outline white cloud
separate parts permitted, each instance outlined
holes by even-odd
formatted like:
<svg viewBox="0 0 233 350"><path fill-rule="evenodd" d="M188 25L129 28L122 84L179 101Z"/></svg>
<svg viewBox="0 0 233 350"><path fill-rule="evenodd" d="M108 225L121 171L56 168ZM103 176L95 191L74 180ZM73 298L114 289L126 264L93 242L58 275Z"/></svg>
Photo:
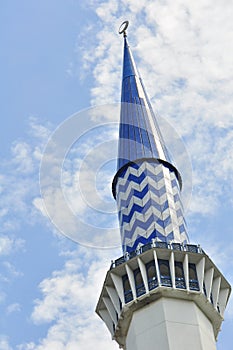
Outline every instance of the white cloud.
<svg viewBox="0 0 233 350"><path fill-rule="evenodd" d="M3 264L3 265L5 268L7 272L10 276L15 278L16 277L22 277L23 275L23 273L16 268L13 264L8 261L4 261Z"/></svg>
<svg viewBox="0 0 233 350"><path fill-rule="evenodd" d="M21 305L18 303L14 303L9 305L8 304L6 311L8 315L16 312L20 312L21 310Z"/></svg>
<svg viewBox="0 0 233 350"><path fill-rule="evenodd" d="M78 348L85 350L98 346L102 349L117 349L118 345L113 343L107 331L101 321L94 312L102 283L107 269L109 265L110 257L117 252L96 251L79 247L77 250L69 253L69 257L63 269L58 271L53 272L52 276L42 281L39 287L42 294L42 299L36 301L35 307L32 316L32 320L36 323L50 323L48 330L47 336L38 343L22 344L18 349L47 350L54 348L64 350L72 350Z"/></svg>
<svg viewBox="0 0 233 350"><path fill-rule="evenodd" d="M16 166L16 171L21 173L22 174L26 173L30 175L33 171L33 161L31 155L32 151L30 145L25 142L18 142L13 145L12 149L13 161Z"/></svg>
<svg viewBox="0 0 233 350"><path fill-rule="evenodd" d="M118 242L118 236L113 233L119 230L116 215L116 205L111 193L111 182L115 169L115 160L117 153L116 126L115 123L106 123L108 116L113 110L104 106L79 113L75 116L68 119L57 128L50 140L43 156L40 174L40 184L43 200L38 196L34 198L33 203L35 208L40 210L44 216L48 216L58 229L73 240L85 245L103 247L115 246ZM74 129L73 122L80 126L80 117L83 124L80 134ZM102 168L108 168L107 183L105 182L106 177L100 175ZM109 170L109 161L112 161L112 165ZM100 117L106 115L107 118L100 119ZM85 129L85 122L86 120L88 126ZM112 235L109 234L112 229Z"/></svg>
<svg viewBox="0 0 233 350"><path fill-rule="evenodd" d="M200 1L144 1L126 0L124 1L95 1L96 12L100 19L102 28L98 33L93 47L84 52L85 67L93 67L94 86L91 91L93 104L101 104L107 102L119 101L120 93L122 40L117 33L118 26L125 19L130 19L129 39L147 90L160 114L167 118L184 138L193 161L194 171L194 193L192 201L192 212L206 215L214 212L219 205L221 196L229 196L233 189L233 164L232 160L233 148L232 95L233 89L232 52L228 48L232 38L231 1L214 2L209 0L204 3ZM109 262L112 258L113 252L98 252L79 248L68 259L63 269L55 271L40 283L41 299L37 299L31 318L35 324L48 323L48 333L43 339L18 346L19 350L73 350L78 348L86 350L97 346L103 350L118 349L116 343L112 342L108 333L101 321L94 314L94 309ZM1 175L3 200L0 215L4 220L3 230L12 232L23 218L17 216L17 212L27 213L26 217L32 217L31 203L45 215L44 207L38 195L38 188L35 182L43 146L49 135L49 128L31 120L31 135L35 138L34 142L26 142L21 140L14 144L12 151L13 159L7 166L7 176ZM0 254L9 254L16 243L15 239L1 236L0 241ZM67 195L74 204L75 173L71 173L69 168L64 179L72 185ZM220 250L212 249L208 242L211 253L218 262L231 260L230 249L225 256ZM11 350L8 340L0 337L0 350ZM67 222L59 208L59 198L53 197L56 208L62 220ZM16 215L15 222L5 220L9 210ZM84 182L89 199L92 194L87 177ZM83 214L85 210L76 201L76 210ZM9 306L12 310L17 311L18 303ZM17 169L17 174L12 173L15 165ZM6 195L5 188L12 190ZM128 18L123 17L126 12Z"/></svg>
<svg viewBox="0 0 233 350"><path fill-rule="evenodd" d="M29 123L30 127L29 132L30 136L25 140L18 140L13 143L11 150L11 159L2 161L0 169L1 186L0 190L1 194L0 215L1 231L10 234L18 229L23 221L26 221L31 224L36 218L34 207L31 204L33 198L39 191L38 175L39 171L39 163L49 131L42 125L38 124L34 118L31 118ZM7 239L5 238L5 243L7 243Z"/></svg>
<svg viewBox="0 0 233 350"><path fill-rule="evenodd" d="M228 196L233 190L233 162L231 161L233 152L232 132L233 126L232 112L233 108L232 96L233 92L233 50L229 50L229 44L233 39L233 28L230 14L233 10L233 3L225 1L213 3L209 0L204 3L200 1L144 1L127 1L118 1L118 6L112 6L110 1L99 2L95 1L96 12L102 22L102 28L97 31L95 47L92 47L92 62L95 81L92 90L93 104L98 104L102 102L119 101L120 80L122 61L122 39L117 36L117 28L123 20L128 19L130 23L128 30L128 38L148 93L160 114L171 122L180 135L184 137L194 168L194 186L191 213L208 215L214 213L221 203L221 196ZM127 18L121 16L127 12Z"/></svg>
<svg viewBox="0 0 233 350"><path fill-rule="evenodd" d="M8 337L4 335L1 335L0 333L0 350L13 350L9 343Z"/></svg>
<svg viewBox="0 0 233 350"><path fill-rule="evenodd" d="M0 238L0 256L3 255L8 255L15 251L20 250L24 247L24 240L23 240L19 238L10 237L5 235L1 235Z"/></svg>

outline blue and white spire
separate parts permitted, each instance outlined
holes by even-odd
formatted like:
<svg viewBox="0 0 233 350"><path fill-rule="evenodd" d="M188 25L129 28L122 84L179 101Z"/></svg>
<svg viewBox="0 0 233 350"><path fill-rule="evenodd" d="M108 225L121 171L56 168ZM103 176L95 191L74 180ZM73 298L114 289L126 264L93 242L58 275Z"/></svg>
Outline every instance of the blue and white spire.
<svg viewBox="0 0 233 350"><path fill-rule="evenodd" d="M173 241L185 244L188 240L180 195L181 185L182 184L180 174L172 163L167 149L164 142L151 105L140 77L127 41L126 30L128 22L123 22L124 28L120 33L124 33L124 49L121 106L118 159L117 172L113 181L113 193L118 205L120 227L123 253L134 251L143 245L149 243L154 239L167 242Z"/></svg>
<svg viewBox="0 0 233 350"><path fill-rule="evenodd" d="M176 349L185 350L190 347L197 350L216 350L216 340L222 323L224 312L232 288L224 277L200 246L187 244L188 239L180 195L181 185L181 178L178 171L172 162L161 135L157 122L136 67L128 44L125 32L128 22L122 23L123 29L119 32L124 34L124 57L118 164L117 171L113 181L113 193L118 205L122 245L124 255L111 263L110 269L107 273L96 310L107 326L112 336L122 349L133 350Z"/></svg>

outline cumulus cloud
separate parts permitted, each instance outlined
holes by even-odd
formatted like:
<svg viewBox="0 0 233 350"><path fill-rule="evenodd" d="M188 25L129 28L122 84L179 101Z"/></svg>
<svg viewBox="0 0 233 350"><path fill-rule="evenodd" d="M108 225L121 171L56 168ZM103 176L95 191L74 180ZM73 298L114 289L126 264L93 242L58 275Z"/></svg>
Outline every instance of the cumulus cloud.
<svg viewBox="0 0 233 350"><path fill-rule="evenodd" d="M47 336L38 343L20 344L19 349L41 350L54 348L64 350L72 350L78 347L83 350L89 349L93 347L97 344L102 349L118 349L117 345L112 342L108 333L104 331L105 327L95 314L94 311L106 271L109 265L110 256L117 253L104 251L100 252L78 247L78 249L70 253L64 268L53 272L52 276L45 279L41 282L39 287L42 294L42 298L35 301L35 306L32 315L32 319L36 324L41 323L49 323Z"/></svg>
<svg viewBox="0 0 233 350"><path fill-rule="evenodd" d="M0 175L1 183L0 190L1 194L0 213L1 232L7 233L8 237L4 237L4 242L9 246L13 238L9 238L14 232L18 230L22 222L26 221L31 224L36 218L36 213L31 204L34 196L39 192L39 186L38 177L40 160L43 153L43 149L49 133L50 131L44 126L37 122L35 118L30 118L29 123L29 135L23 140L16 140L13 144L11 150L11 158L3 160L0 167ZM20 240L16 240L16 244L20 244Z"/></svg>
<svg viewBox="0 0 233 350"><path fill-rule="evenodd" d="M11 304L7 306L7 310L6 311L8 315L16 312L20 312L21 310L21 305L18 303L14 303L12 304Z"/></svg>
<svg viewBox="0 0 233 350"><path fill-rule="evenodd" d="M0 334L0 350L13 350L9 344L9 341L7 336L3 335Z"/></svg>
<svg viewBox="0 0 233 350"><path fill-rule="evenodd" d="M12 238L8 236L4 235L1 235L0 238L0 256L5 256L10 254L15 251L20 250L24 247L24 243L25 243L23 239L12 237Z"/></svg>
<svg viewBox="0 0 233 350"><path fill-rule="evenodd" d="M26 249L26 242L25 237L20 231L23 225L33 225L40 217L32 205L32 201L34 197L39 191L38 175L39 167L39 163L43 150L44 145L47 140L48 132L47 128L39 124L34 117L29 119L29 134L23 139L18 139L12 144L11 151L11 158L7 159L2 159L0 167L0 179L1 183L0 188L1 197L0 210L0 261L1 271L0 278L1 282L0 291L0 303L6 307L2 311L2 315L9 315L21 310L18 303L9 303L9 294L6 290L13 281L24 276L20 266L19 268L16 263L18 254L24 254ZM7 337L0 337L0 349L11 349Z"/></svg>
<svg viewBox="0 0 233 350"><path fill-rule="evenodd" d="M118 37L117 30L120 23L126 19L130 19L129 40L146 88L152 100L155 109L175 127L186 143L193 165L193 184L194 188L190 211L194 214L208 215L217 211L223 197L230 202L230 194L233 189L233 164L232 159L233 149L232 92L233 88L232 51L228 50L233 34L231 14L233 4L226 0L216 3L208 0L204 3L200 1L152 1L136 0L114 1L90 1L100 20L96 36L90 34L90 47L83 52L84 67L93 72L94 81L91 90L92 104L96 105L118 101L120 88L122 40ZM72 350L78 348L86 350L97 346L103 350L117 349L104 326L94 313L95 307L108 265L114 254L120 255L120 252L87 250L80 247L67 258L64 268L55 271L38 285L42 297L36 300L30 320L36 324L48 324L48 333L40 340L19 345L18 350ZM49 127L40 125L32 117L31 122L31 136L35 137L35 142L17 141L12 148L13 161L7 164L7 171L1 174L2 185L0 189L3 199L0 209L0 220L4 217L2 229L7 232L15 230L18 224L17 211L27 213L27 217L33 218L33 212L30 206L33 202L35 210L47 215L35 183L35 177L42 154L43 147L49 135ZM68 200L81 215L87 213L85 203L76 201L75 191L77 184L78 153L75 154L77 163L67 160L63 174L63 186ZM233 247L212 246L207 242L210 252L223 269L223 261L231 261ZM0 236L0 255L9 254L17 243L17 239ZM82 181L86 190L86 197L93 198L92 188L86 175ZM54 196L51 202L57 210L63 221L68 224L59 207L59 198ZM0 336L0 350L11 350L8 339ZM16 221L6 220L9 209L16 215ZM9 305L9 312L17 311L18 303ZM209 232L201 232L200 237L204 243ZM100 191L104 198L109 197L104 186ZM88 31L92 34L96 28L89 27ZM12 191L7 195L5 189L11 187ZM18 175L11 173L14 166ZM111 113L106 120L111 121Z"/></svg>
<svg viewBox="0 0 233 350"><path fill-rule="evenodd" d="M129 19L128 37L142 77L148 93L156 110L174 126L185 142L192 160L194 170L193 179L193 197L190 212L194 214L210 215L214 213L219 206L223 195L229 197L233 189L233 164L231 160L233 152L232 132L233 128L232 114L233 72L233 50L229 50L229 45L233 37L233 27L230 15L233 5L229 2L213 3L209 1L204 3L200 1L193 2L175 1L133 1L127 0L111 5L109 1L99 2L95 0L96 12L102 22L102 26L96 36L95 48L92 47L92 62L94 69L93 74L95 79L92 91L92 103L97 104L114 100L119 102L119 83L121 72L121 61L122 41L117 35L117 26L125 19ZM228 190L225 191L226 186L219 185L219 181L227 183ZM127 13L127 18L122 16Z"/></svg>
<svg viewBox="0 0 233 350"><path fill-rule="evenodd" d="M109 114L113 112L115 106L103 106L80 112L64 121L55 131L50 138L42 158L40 173L40 185L42 197L35 197L33 201L34 206L41 211L43 215L48 217L62 233L78 243L94 247L104 247L115 246L119 244L118 235L113 233L118 231L118 224L116 216L116 205L111 193L111 184L116 165L117 149L117 141L116 137L118 124L108 122ZM112 229L112 235L109 234ZM119 105L117 111L119 112Z"/></svg>

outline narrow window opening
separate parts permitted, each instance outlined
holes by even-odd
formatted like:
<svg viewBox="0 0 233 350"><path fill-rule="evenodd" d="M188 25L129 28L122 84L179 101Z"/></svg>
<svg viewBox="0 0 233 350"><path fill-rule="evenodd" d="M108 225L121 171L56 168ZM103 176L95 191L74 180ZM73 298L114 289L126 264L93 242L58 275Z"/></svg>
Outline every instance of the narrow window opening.
<svg viewBox="0 0 233 350"><path fill-rule="evenodd" d="M185 289L186 287L183 268L183 263L181 262L175 262L175 282L176 288Z"/></svg>
<svg viewBox="0 0 233 350"><path fill-rule="evenodd" d="M189 286L190 290L194 290L199 291L199 285L197 275L196 268L195 264L189 263Z"/></svg>
<svg viewBox="0 0 233 350"><path fill-rule="evenodd" d="M148 263L147 262L146 266L148 282L148 286L149 290L151 290L157 287L158 287L158 282L156 270L155 263L156 262L152 261Z"/></svg>
<svg viewBox="0 0 233 350"><path fill-rule="evenodd" d="M134 273L135 282L136 292L137 297L141 296L141 295L146 293L145 287L143 281L141 273L139 268L135 270Z"/></svg>
<svg viewBox="0 0 233 350"><path fill-rule="evenodd" d="M124 292L125 303L127 303L133 300L133 296L129 281L128 276L127 274L122 277L123 282L123 286Z"/></svg>
<svg viewBox="0 0 233 350"><path fill-rule="evenodd" d="M158 261L159 265L161 281L161 283L163 286L172 287L171 276L170 272L169 261L160 259Z"/></svg>

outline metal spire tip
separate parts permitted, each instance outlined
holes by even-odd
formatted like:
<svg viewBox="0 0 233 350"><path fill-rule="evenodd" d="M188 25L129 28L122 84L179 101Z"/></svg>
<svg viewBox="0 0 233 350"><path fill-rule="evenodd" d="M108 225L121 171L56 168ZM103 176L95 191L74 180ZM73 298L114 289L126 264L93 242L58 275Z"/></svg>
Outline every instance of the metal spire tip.
<svg viewBox="0 0 233 350"><path fill-rule="evenodd" d="M119 30L119 34L123 34L124 38L125 37L127 36L126 31L127 27L128 29L129 21L125 20L127 21L125 21L120 25Z"/></svg>

